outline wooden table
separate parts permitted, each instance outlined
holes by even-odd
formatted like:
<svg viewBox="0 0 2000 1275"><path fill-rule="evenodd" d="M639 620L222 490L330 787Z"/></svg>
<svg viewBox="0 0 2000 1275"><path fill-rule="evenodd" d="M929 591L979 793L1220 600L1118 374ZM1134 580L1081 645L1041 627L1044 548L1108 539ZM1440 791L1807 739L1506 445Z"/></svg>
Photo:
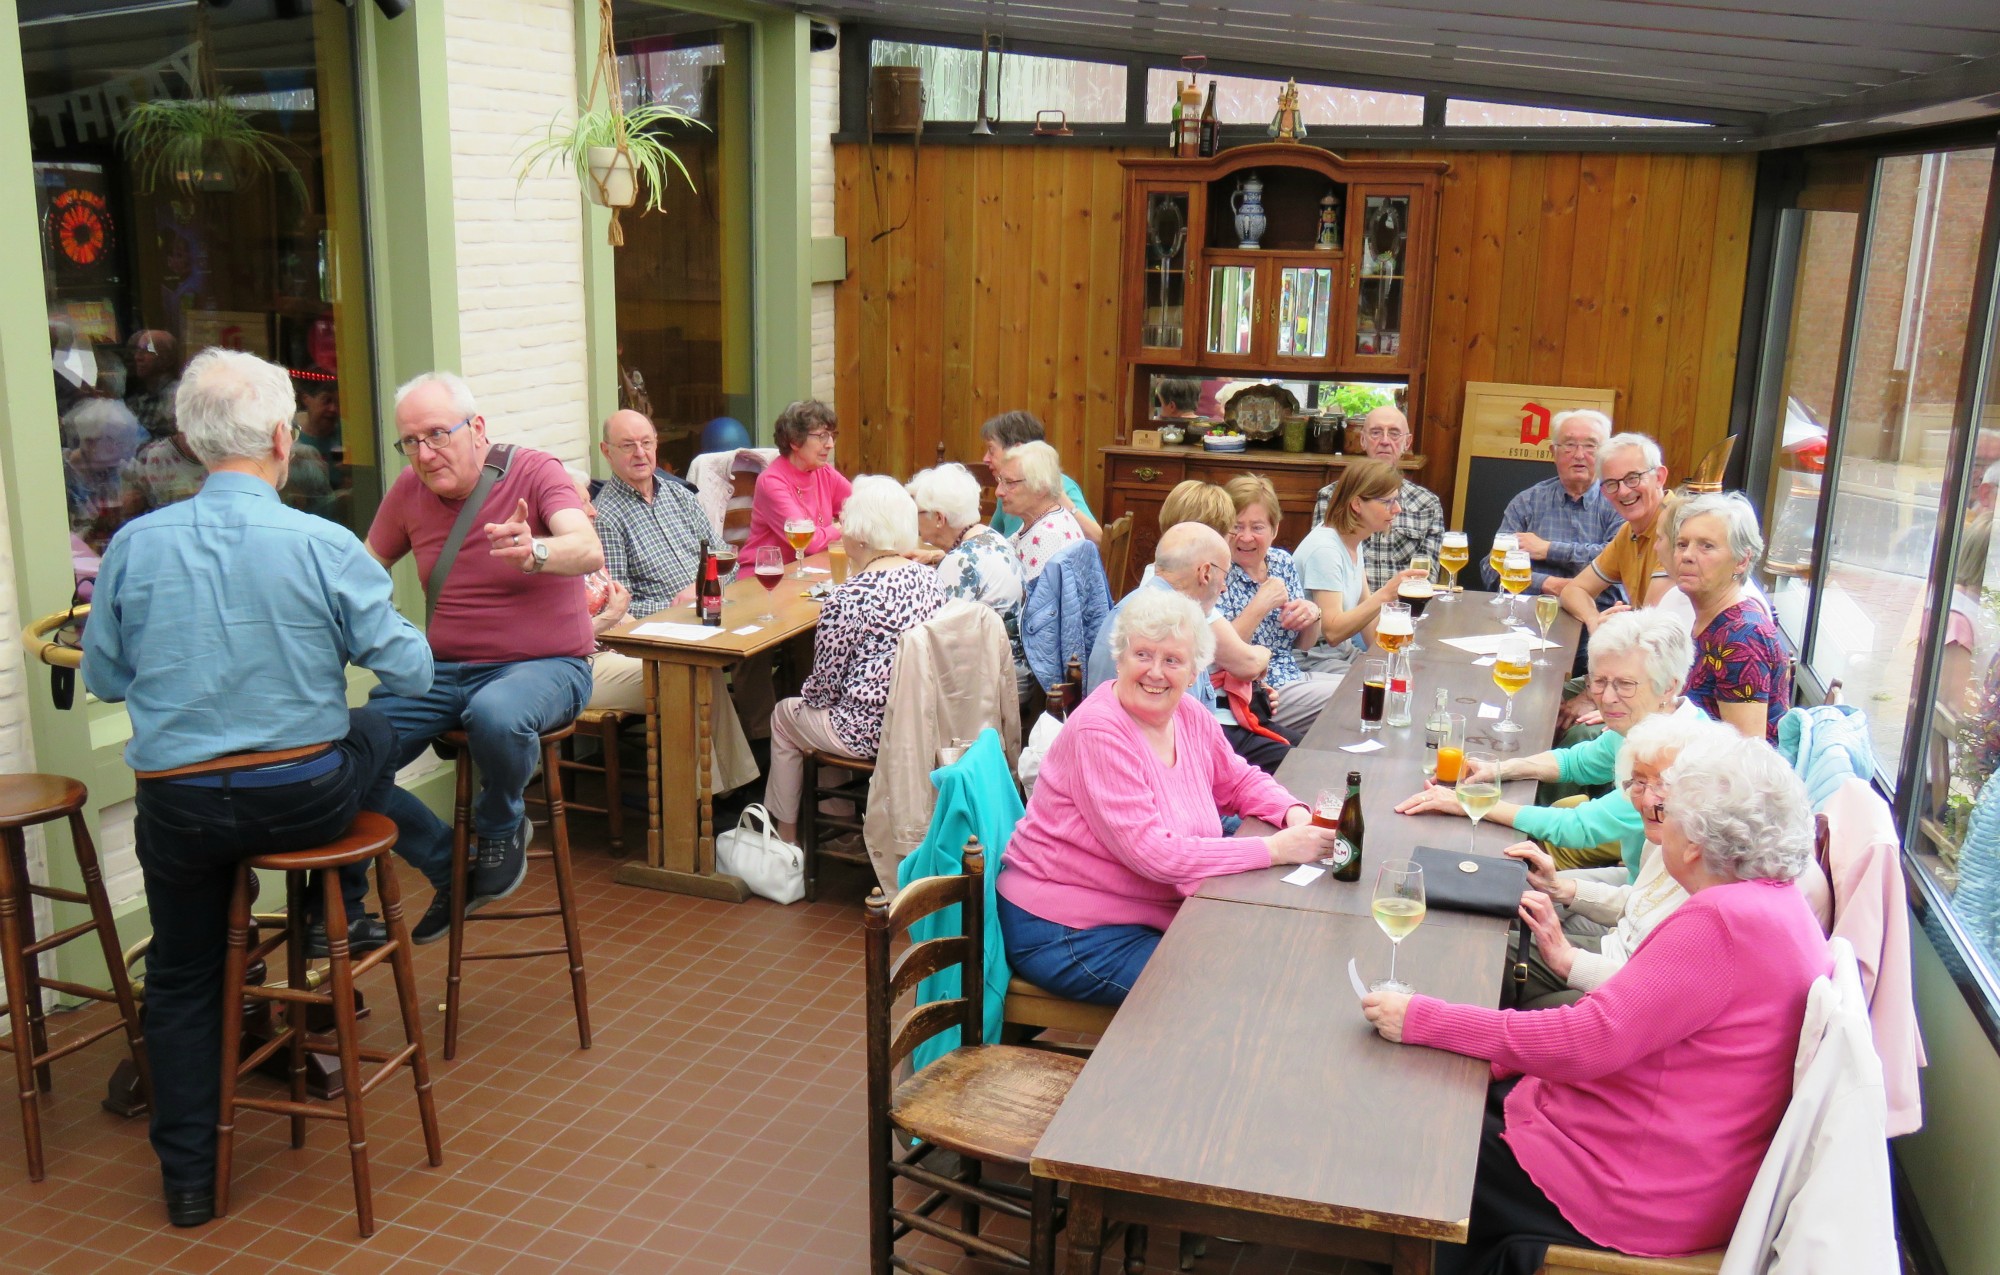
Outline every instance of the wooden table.
<svg viewBox="0 0 2000 1275"><path fill-rule="evenodd" d="M1308 803L1321 788L1344 788L1346 772L1361 771L1367 834L1362 882L1285 885L1287 867L1211 879L1185 904L1037 1147L1032 1172L1071 1184L1068 1275L1091 1275L1098 1267L1106 1218L1222 1235L1388 1264L1400 1275L1430 1272L1432 1239L1465 1239L1489 1070L1474 1059L1382 1042L1358 1010L1345 969L1353 956L1365 981L1387 974L1389 943L1368 915L1374 863L1421 843L1456 849L1466 845L1467 820L1395 815L1393 805L1422 785L1423 721L1441 684L1468 721L1469 749L1491 734L1476 706L1504 701L1487 667L1441 639L1499 631L1502 621L1483 593L1469 591L1422 622L1411 727L1359 731L1359 677L1350 677L1276 776ZM1502 919L1438 910L1403 947L1398 973L1426 993L1465 1003L1498 1004L1509 925ZM1580 628L1566 616L1550 636L1561 644L1515 702L1521 752L1539 751L1550 735ZM1517 835L1481 823L1478 852L1495 855ZM1368 737L1385 747L1362 755L1337 750ZM1510 799L1532 800L1531 784L1508 785Z"/></svg>
<svg viewBox="0 0 2000 1275"><path fill-rule="evenodd" d="M711 761L714 714L711 673L773 649L817 628L821 604L803 594L810 585L831 579L824 572L805 581L792 580L789 560L786 579L768 597L744 563L724 593L723 627L701 641L637 634L636 629L655 622L700 623L693 606L671 607L641 619L628 620L603 634L600 640L611 649L643 661L646 710L648 818L646 863L622 863L614 876L620 883L741 902L750 894L741 878L715 871ZM827 554L809 556L807 566L827 568ZM768 609L777 618L769 624L760 618Z"/></svg>
<svg viewBox="0 0 2000 1275"><path fill-rule="evenodd" d="M1424 727L1438 685L1447 688L1449 711L1467 717L1467 752L1494 751L1493 721L1477 718L1480 703L1504 707L1504 695L1493 682L1490 667L1473 663L1477 657L1443 643L1442 638L1499 632L1501 612L1485 603L1490 594L1469 591L1452 604L1432 609L1419 627L1425 650L1416 656L1411 726L1364 733L1359 727L1360 678L1347 678L1302 742L1281 765L1275 777L1309 806L1322 790L1344 795L1347 773L1361 772L1365 829L1363 881L1336 883L1329 876L1303 887L1283 883L1288 866L1209 879L1197 897L1368 915L1374 865L1419 844L1496 855L1522 837L1510 828L1482 821L1475 834L1464 817L1397 814L1394 806L1423 787ZM1516 697L1516 719L1528 728L1514 738L1512 757L1545 749L1582 627L1566 614L1550 634L1560 645L1541 654L1550 661ZM1534 781L1514 781L1503 786L1503 799L1523 805L1534 801ZM1340 751L1342 745L1378 740L1384 748L1361 754ZM1456 924L1464 917L1440 910L1426 921ZM1269 826L1248 820L1243 833L1260 836Z"/></svg>
<svg viewBox="0 0 2000 1275"><path fill-rule="evenodd" d="M1400 1275L1429 1272L1431 1239L1465 1239L1489 1069L1475 1059L1383 1042L1362 1017L1348 982L1346 962L1355 955L1366 975L1386 973L1388 942L1370 919L1195 898L1187 901L1035 1150L1032 1172L1071 1183L1068 1275L1097 1272L1103 1221L1107 1217L1387 1263ZM1458 1001L1496 1003L1505 949L1505 924L1484 918L1480 925L1421 927L1399 958L1399 973L1424 991Z"/></svg>

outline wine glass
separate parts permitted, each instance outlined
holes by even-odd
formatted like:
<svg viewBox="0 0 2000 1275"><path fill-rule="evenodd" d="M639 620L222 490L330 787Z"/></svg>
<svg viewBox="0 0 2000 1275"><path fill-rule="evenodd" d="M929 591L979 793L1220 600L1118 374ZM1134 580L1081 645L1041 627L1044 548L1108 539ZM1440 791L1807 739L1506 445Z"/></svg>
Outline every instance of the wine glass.
<svg viewBox="0 0 2000 1275"><path fill-rule="evenodd" d="M1507 595L1508 609L1507 622L1511 625L1518 624L1517 605L1518 597L1532 584L1532 560L1526 552L1512 549L1507 555L1503 562L1500 574L1501 586Z"/></svg>
<svg viewBox="0 0 2000 1275"><path fill-rule="evenodd" d="M1527 685L1532 675L1528 638L1522 634L1510 632L1500 643L1493 669L1493 681L1507 696L1506 712L1502 720L1494 725L1495 732L1507 734L1520 733L1525 729L1512 719L1515 694Z"/></svg>
<svg viewBox="0 0 2000 1275"><path fill-rule="evenodd" d="M817 529L816 524L810 519L787 519L783 524L783 532L797 555L797 568L792 577L796 579L805 579L806 573L803 564L806 549Z"/></svg>
<svg viewBox="0 0 2000 1275"><path fill-rule="evenodd" d="M1469 549L1466 533L1459 531L1447 531L1443 535L1438 555L1438 563L1448 574L1449 578L1442 601L1450 601L1461 589L1458 583L1459 572L1470 562Z"/></svg>
<svg viewBox="0 0 2000 1275"><path fill-rule="evenodd" d="M1548 643L1549 634L1560 613L1561 605L1559 598L1545 593L1536 597L1534 605L1534 614L1543 642ZM1549 661L1538 653L1533 663L1535 667L1546 668L1551 666Z"/></svg>
<svg viewBox="0 0 2000 1275"><path fill-rule="evenodd" d="M766 545L759 548L756 553L753 569L758 583L764 588L766 596L766 610L758 619L771 624L777 620L772 608L772 595L784 576L782 549L777 546Z"/></svg>
<svg viewBox="0 0 2000 1275"><path fill-rule="evenodd" d="M1412 860L1389 860L1379 868L1371 905L1372 916L1392 942L1392 959L1388 978L1371 984L1370 991L1414 994L1415 988L1396 979L1396 962L1401 942L1419 926L1427 913L1422 867Z"/></svg>
<svg viewBox="0 0 2000 1275"><path fill-rule="evenodd" d="M1506 556L1518 548L1517 536L1511 533L1500 533L1495 536L1489 555L1489 565L1497 577L1504 577L1504 571ZM1501 595L1497 594L1489 603L1495 606L1503 605L1507 600Z"/></svg>
<svg viewBox="0 0 2000 1275"><path fill-rule="evenodd" d="M1497 777L1497 759L1490 755L1468 754L1463 759L1454 792L1461 808L1470 817L1472 830L1468 842L1468 853L1476 848L1476 831L1478 823L1500 800L1501 788Z"/></svg>

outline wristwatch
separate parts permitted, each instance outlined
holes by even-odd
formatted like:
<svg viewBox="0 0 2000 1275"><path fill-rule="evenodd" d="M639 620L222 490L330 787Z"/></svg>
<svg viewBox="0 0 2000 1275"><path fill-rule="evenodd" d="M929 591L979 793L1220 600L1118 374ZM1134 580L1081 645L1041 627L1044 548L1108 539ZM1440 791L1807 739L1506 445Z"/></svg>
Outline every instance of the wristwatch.
<svg viewBox="0 0 2000 1275"><path fill-rule="evenodd" d="M550 550L547 542L534 537L531 541L531 557L528 567L529 572L539 572L548 562L550 555Z"/></svg>

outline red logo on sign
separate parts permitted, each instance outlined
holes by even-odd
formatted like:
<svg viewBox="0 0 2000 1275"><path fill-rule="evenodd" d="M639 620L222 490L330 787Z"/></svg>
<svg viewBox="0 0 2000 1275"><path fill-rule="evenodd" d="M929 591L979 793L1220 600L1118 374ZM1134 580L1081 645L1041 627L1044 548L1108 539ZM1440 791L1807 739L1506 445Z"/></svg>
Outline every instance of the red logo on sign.
<svg viewBox="0 0 2000 1275"><path fill-rule="evenodd" d="M1538 403L1528 402L1522 406L1522 418L1519 437L1523 445L1541 445L1550 437L1551 411Z"/></svg>

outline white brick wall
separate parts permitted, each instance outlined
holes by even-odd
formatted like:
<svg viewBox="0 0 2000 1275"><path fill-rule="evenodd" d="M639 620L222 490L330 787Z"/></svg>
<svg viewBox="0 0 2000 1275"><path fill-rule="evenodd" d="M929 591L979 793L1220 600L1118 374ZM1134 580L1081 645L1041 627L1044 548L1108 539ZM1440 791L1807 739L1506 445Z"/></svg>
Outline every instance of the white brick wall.
<svg viewBox="0 0 2000 1275"><path fill-rule="evenodd" d="M810 93L811 232L815 237L834 235L834 168L830 135L838 129L839 99L839 50L812 54ZM813 396L829 403L834 400L834 284L824 283L811 287L811 385Z"/></svg>
<svg viewBox="0 0 2000 1275"><path fill-rule="evenodd" d="M574 30L575 0L445 0L445 20L461 320L462 366L496 439L538 447L571 462L585 463L589 433L582 250L583 220L578 184L568 169L538 173L517 186L517 157L530 135L545 130L553 116L573 117L578 92Z"/></svg>
<svg viewBox="0 0 2000 1275"><path fill-rule="evenodd" d="M11 538L0 534L0 773L31 773L37 768L29 719L29 666L25 663L20 636L22 622ZM38 881L46 881L44 839L40 828L28 829L25 839L29 876ZM36 933L48 934L52 919L48 902L37 898L32 906ZM0 527L7 526L7 510L4 485L0 485ZM53 958L44 956L43 969L53 974ZM35 677L46 678L38 660L33 665Z"/></svg>

